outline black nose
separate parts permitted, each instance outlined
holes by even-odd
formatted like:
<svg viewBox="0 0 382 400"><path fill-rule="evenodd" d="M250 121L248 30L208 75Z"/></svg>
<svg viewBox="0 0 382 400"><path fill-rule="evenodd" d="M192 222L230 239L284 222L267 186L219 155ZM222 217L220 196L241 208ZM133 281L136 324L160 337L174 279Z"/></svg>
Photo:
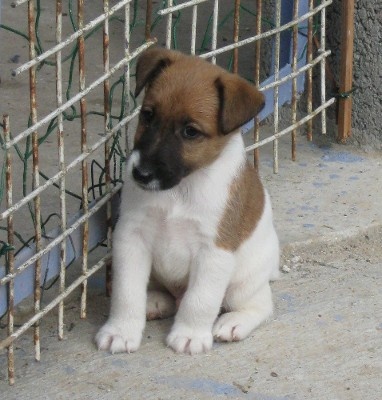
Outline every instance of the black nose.
<svg viewBox="0 0 382 400"><path fill-rule="evenodd" d="M135 181L142 184L147 184L153 180L154 179L154 175L153 172L147 169L139 169L138 167L134 167L132 170L132 175Z"/></svg>

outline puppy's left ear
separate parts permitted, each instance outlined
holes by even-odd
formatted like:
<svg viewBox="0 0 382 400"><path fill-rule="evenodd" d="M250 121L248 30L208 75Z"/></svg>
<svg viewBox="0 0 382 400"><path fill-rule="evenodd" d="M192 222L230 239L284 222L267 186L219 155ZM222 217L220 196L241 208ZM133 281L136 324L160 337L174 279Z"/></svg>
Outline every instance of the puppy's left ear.
<svg viewBox="0 0 382 400"><path fill-rule="evenodd" d="M239 76L232 74L225 73L216 79L215 84L218 91L219 99L219 115L218 113L220 131L224 134L228 134L241 126L256 116L263 108L265 104L265 97L257 88Z"/></svg>
<svg viewBox="0 0 382 400"><path fill-rule="evenodd" d="M142 53L138 60L136 68L136 87L134 95L137 97L145 86L149 84L167 67L177 59L181 55L178 52L158 47L152 47Z"/></svg>

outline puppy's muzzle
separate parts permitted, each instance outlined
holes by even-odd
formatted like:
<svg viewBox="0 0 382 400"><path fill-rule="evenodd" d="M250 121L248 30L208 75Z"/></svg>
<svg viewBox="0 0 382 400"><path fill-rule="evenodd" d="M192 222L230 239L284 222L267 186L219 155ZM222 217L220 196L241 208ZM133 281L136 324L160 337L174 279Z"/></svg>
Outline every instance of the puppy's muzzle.
<svg viewBox="0 0 382 400"><path fill-rule="evenodd" d="M142 186L147 186L154 178L154 174L151 170L146 168L142 168L134 166L132 170L132 175L135 181Z"/></svg>
<svg viewBox="0 0 382 400"><path fill-rule="evenodd" d="M136 149L131 153L128 165L128 170L135 183L144 190L152 191L167 190L178 184L185 175L185 168L178 162L180 158L174 156L174 152L167 152L165 157L160 154L150 154L150 158L140 150Z"/></svg>
<svg viewBox="0 0 382 400"><path fill-rule="evenodd" d="M128 164L128 168L131 172L131 175L137 185L146 190L160 190L160 183L156 176L154 169L149 163L142 163L140 152L141 151L135 150L131 153Z"/></svg>

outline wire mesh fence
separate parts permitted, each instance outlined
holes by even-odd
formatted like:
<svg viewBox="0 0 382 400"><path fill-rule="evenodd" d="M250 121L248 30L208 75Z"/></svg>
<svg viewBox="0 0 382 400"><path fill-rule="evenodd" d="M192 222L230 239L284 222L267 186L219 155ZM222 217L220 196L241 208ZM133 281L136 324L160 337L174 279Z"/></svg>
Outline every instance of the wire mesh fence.
<svg viewBox="0 0 382 400"><path fill-rule="evenodd" d="M0 350L6 350L9 382L14 383L14 342L32 328L35 358L40 361L41 345L40 324L46 314L57 308L58 321L57 336L62 339L64 335L64 302L75 289L80 288L81 318L87 317L88 278L105 268L106 288L110 285L111 270L110 255L112 229L118 207L118 193L122 185L125 160L128 156L140 103L132 94L136 58L146 49L155 44L197 55L243 76L261 88L267 98L267 105L260 115L243 128L249 142L248 151L254 151L254 163L259 164L258 148L273 141L275 173L278 168L278 138L291 133L291 158L296 159L296 143L298 129L311 141L313 132L313 117L319 120L322 134L326 131L326 109L335 101L325 94L325 60L330 53L325 45L325 19L330 0L275 0L270 2L237 0L147 1L130 0L93 2L89 5L82 0L46 2L39 0L16 0L12 9L3 4L1 35L2 54L6 56L6 63L2 63L2 86L0 151ZM289 115L287 122L280 120L280 109L286 103ZM313 96L313 75L320 90L320 97ZM304 92L304 107L298 102ZM95 261L89 257L97 249ZM49 290L53 295L43 296Z"/></svg>

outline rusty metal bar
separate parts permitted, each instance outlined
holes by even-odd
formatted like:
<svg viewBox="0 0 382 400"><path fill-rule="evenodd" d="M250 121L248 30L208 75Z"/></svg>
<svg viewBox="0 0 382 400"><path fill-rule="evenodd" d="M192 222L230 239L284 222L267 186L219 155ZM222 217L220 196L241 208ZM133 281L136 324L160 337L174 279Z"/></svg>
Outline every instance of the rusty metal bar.
<svg viewBox="0 0 382 400"><path fill-rule="evenodd" d="M123 99L124 105L125 115L130 112L130 91L131 87L130 76L130 63L127 63L124 68L124 79L125 83ZM130 16L130 5L128 4L125 9L125 34L124 32L125 38L125 58L130 60L130 28L129 24ZM129 131L128 133L129 123L124 124L125 130L125 155L129 154L130 150L129 145ZM111 287L111 280L110 285Z"/></svg>
<svg viewBox="0 0 382 400"><path fill-rule="evenodd" d="M310 64L312 63L313 55L313 34L314 36L313 27L313 16L308 17L308 30L307 35L308 33L307 44L307 63ZM307 112L309 115L312 111L313 103L312 97L313 99L313 70L311 67L307 72ZM307 124L307 140L312 142L313 138L313 120L309 120ZM309 0L309 11L312 11L314 7L314 0Z"/></svg>
<svg viewBox="0 0 382 400"><path fill-rule="evenodd" d="M152 16L152 0L147 0L146 3L146 10L145 29L145 39L146 41L150 40L151 36Z"/></svg>
<svg viewBox="0 0 382 400"><path fill-rule="evenodd" d="M7 238L9 249L7 253L7 273L14 273L14 235L13 214L10 214L7 219ZM6 152L6 206L7 208L11 207L13 202L12 195L13 191L12 170L12 160L11 151L9 148ZM8 328L7 333L9 337L14 333L14 281L10 280L8 284ZM13 344L10 344L8 348L8 379L10 384L13 385L15 381L14 349ZM10 138L10 129L9 116L4 114L3 119L3 130L5 142L9 142Z"/></svg>
<svg viewBox="0 0 382 400"><path fill-rule="evenodd" d="M236 43L239 41L240 18L240 0L235 0L234 7L234 14L233 23L234 21L233 30L233 42ZM238 50L239 52L238 47L237 47L233 49L233 65L232 72L234 73L238 73L239 55Z"/></svg>
<svg viewBox="0 0 382 400"><path fill-rule="evenodd" d="M32 0L28 0L28 26L29 58L32 59L35 57L35 14L34 16L35 2ZM32 158L33 162L32 183L33 190L39 187L39 156L38 131L36 130L32 132ZM30 95L30 105L31 121L32 125L36 124L37 120L36 81L36 70L33 66L29 71ZM34 218L35 240L36 252L41 251L41 203L39 195L34 198ZM40 311L41 291L41 259L36 259L34 277L34 311L36 315ZM40 329L39 324L37 321L34 327L34 339L35 357L36 361L40 361L41 352L40 347Z"/></svg>
<svg viewBox="0 0 382 400"><path fill-rule="evenodd" d="M124 86L122 99L124 106L124 116L130 112L130 90L131 86L130 77L130 63L127 63L124 68ZM130 59L130 27L129 23L130 19L130 4L127 4L125 8L125 18L124 41L124 50L126 59ZM146 41L151 41L151 34L152 2L153 1L149 0L147 1L146 16L146 31L145 35ZM112 285L112 263L111 259L106 264L106 295L111 297ZM124 124L124 149L126 155L130 153L129 142L129 124L128 122Z"/></svg>
<svg viewBox="0 0 382 400"><path fill-rule="evenodd" d="M326 101L326 59L323 59L320 65L321 75L321 80L320 78L321 86L321 104L324 104ZM321 46L319 50L320 53L324 52L326 47L326 9L327 8L323 7L320 14L321 16ZM321 118L322 134L326 135L326 109L322 109Z"/></svg>
<svg viewBox="0 0 382 400"><path fill-rule="evenodd" d="M260 39L255 42L255 69L254 82L257 88L260 84L260 72L261 50L261 41ZM256 0L256 29L255 34L260 36L262 28L262 0ZM260 121L258 117L255 118L254 133L254 143L258 142L260 137ZM259 150L257 147L254 151L254 165L257 170L259 167Z"/></svg>
<svg viewBox="0 0 382 400"><path fill-rule="evenodd" d="M191 46L190 53L193 55L195 55L196 51L196 38L197 24L197 20L198 6L196 5L194 5L192 9L192 15L191 34Z"/></svg>
<svg viewBox="0 0 382 400"><path fill-rule="evenodd" d="M79 91L85 91L85 39L83 34L78 39L79 74ZM87 107L86 98L82 97L80 101L81 139L81 153L87 152L87 117L86 119ZM87 159L85 158L82 162L82 207L85 217L88 213L88 170ZM89 228L88 219L85 219L83 226L82 251L82 271L83 275L86 275L88 266L88 240ZM87 280L84 280L81 286L81 297L80 318L86 318L87 300ZM77 0L77 21L79 29L82 29L84 24L84 0Z"/></svg>
<svg viewBox="0 0 382 400"><path fill-rule="evenodd" d="M110 124L111 113L110 106L110 84L109 79L104 81L104 129L105 135L109 135L111 127ZM108 75L110 67L110 53L109 48L110 44L109 31L109 20L105 19L103 31L103 55L104 73ZM106 141L104 146L105 182L106 193L110 193L111 189L110 160L111 153L110 150L110 140ZM106 205L106 215L107 237L106 241L108 252L111 252L112 240L112 210L111 201L109 200ZM111 263L106 264L106 290L107 294L111 294ZM103 12L107 14L109 7L109 0L103 0ZM128 25L128 20L126 22Z"/></svg>
<svg viewBox="0 0 382 400"><path fill-rule="evenodd" d="M60 171L64 171L65 167L64 141L63 122L63 118L62 113L57 116L57 132L58 154L58 165ZM63 174L59 181L60 201L60 226L61 232L65 232L67 223L66 216L66 198L65 193L66 183L65 174ZM58 51L55 56L56 62L56 102L58 108L62 105L62 56L61 51ZM63 293L65 289L66 273L66 256L67 252L65 240L60 243L60 267L59 290L59 294ZM57 44L61 43L62 37L62 0L56 0L56 42ZM58 306L58 337L61 341L64 337L63 326L64 328L64 301L61 301Z"/></svg>
<svg viewBox="0 0 382 400"><path fill-rule="evenodd" d="M104 23L103 32L103 58L104 72L107 76L109 73L110 66L109 35L109 20L105 19ZM110 82L108 78L104 82L104 127L105 135L109 133L110 129L110 105L109 101L110 89ZM109 141L106 141L104 146L105 150L105 177L106 189L108 193L109 191L111 182L110 173L110 146ZM109 8L109 0L103 0L103 12L106 14Z"/></svg>
<svg viewBox="0 0 382 400"><path fill-rule="evenodd" d="M296 74L297 68L297 61L298 39L298 25L294 25L292 32L292 72ZM292 99L291 103L292 113L292 125L296 124L297 116L297 79L295 76L292 80ZM293 129L291 135L291 147L292 161L296 161L296 143L297 129ZM297 20L299 12L299 0L294 0L293 5L293 20Z"/></svg>
<svg viewBox="0 0 382 400"><path fill-rule="evenodd" d="M355 4L354 0L350 0L350 1L342 3L341 10L341 49L340 72L340 84L339 93L351 93L353 86L353 70L354 26L354 12ZM340 143L346 143L347 139L351 136L352 120L352 95L341 97L338 98L338 130L337 141Z"/></svg>
<svg viewBox="0 0 382 400"><path fill-rule="evenodd" d="M211 48L212 52L215 52L217 48L217 38L218 22L219 4L219 0L214 0L213 14L212 25L212 31ZM216 64L216 56L214 53L211 57L211 62L212 64Z"/></svg>
<svg viewBox="0 0 382 400"><path fill-rule="evenodd" d="M123 104L124 116L130 113L130 90L131 86L130 81L130 62L125 64L124 69L124 83L122 99ZM130 2L125 7L125 16L124 39L124 47L125 59L131 60L130 47ZM152 6L152 0L147 0L146 17L145 38L148 44L153 43L151 36ZM112 288L112 263L110 259L106 264L106 295L110 297ZM129 154L129 121L133 118L129 118L125 124L123 124L124 132L125 154ZM138 110L135 110L134 114Z"/></svg>
<svg viewBox="0 0 382 400"><path fill-rule="evenodd" d="M273 142L273 167L274 173L278 173L278 140L277 136L279 128L279 86L275 86L274 93L273 101L274 109L274 122L273 124L275 139ZM276 83L279 79L280 59L280 32L275 33L274 59L274 80ZM281 0L277 0L275 6L276 7L275 14L275 27L276 29L280 28L281 18Z"/></svg>

